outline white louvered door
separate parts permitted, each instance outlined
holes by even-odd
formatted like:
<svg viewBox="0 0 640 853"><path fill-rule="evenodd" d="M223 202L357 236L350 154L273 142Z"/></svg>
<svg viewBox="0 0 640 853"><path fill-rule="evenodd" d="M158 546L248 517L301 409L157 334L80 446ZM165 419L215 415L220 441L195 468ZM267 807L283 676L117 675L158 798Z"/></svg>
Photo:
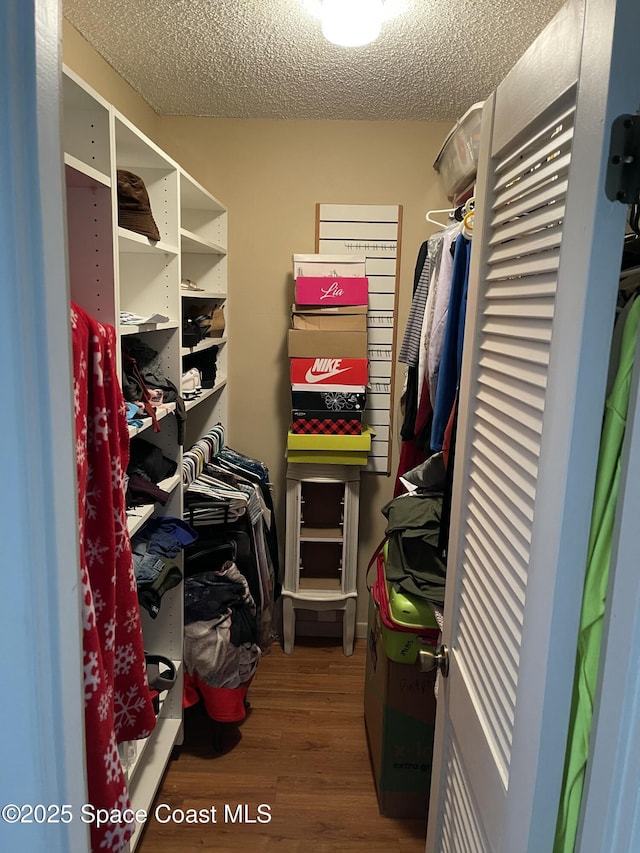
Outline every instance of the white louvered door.
<svg viewBox="0 0 640 853"><path fill-rule="evenodd" d="M616 4L603 0L569 2L488 100L484 112L460 400L443 639L450 652L450 675L440 684L427 845L427 853L551 853L562 774L594 479L626 209L604 197L604 171L612 115L635 111L638 102L610 81L611 66L626 66L613 47L629 37L614 27ZM618 12L632 9L633 0L618 0Z"/></svg>

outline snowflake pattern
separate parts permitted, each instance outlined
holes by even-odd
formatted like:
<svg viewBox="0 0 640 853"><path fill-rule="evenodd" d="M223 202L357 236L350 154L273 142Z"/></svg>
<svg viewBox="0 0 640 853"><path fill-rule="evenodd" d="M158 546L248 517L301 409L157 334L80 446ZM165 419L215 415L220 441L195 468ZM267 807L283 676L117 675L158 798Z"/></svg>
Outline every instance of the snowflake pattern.
<svg viewBox="0 0 640 853"><path fill-rule="evenodd" d="M98 706L98 716L101 722L106 721L109 714L109 710L111 709L113 697L113 689L111 685L109 685L106 691L101 695Z"/></svg>
<svg viewBox="0 0 640 853"><path fill-rule="evenodd" d="M87 519L92 520L96 520L97 516L97 505L101 495L101 489L94 480L92 465L89 464L87 474L87 486L85 496L85 514Z"/></svg>
<svg viewBox="0 0 640 853"><path fill-rule="evenodd" d="M86 567L83 567L81 577L82 591L83 595L82 598L83 604L82 609L83 631L91 631L95 628L96 622L96 617L94 604L94 600L88 578Z"/></svg>
<svg viewBox="0 0 640 853"><path fill-rule="evenodd" d="M100 616L106 605L102 595L98 589L93 592L93 604L95 612L98 616Z"/></svg>
<svg viewBox="0 0 640 853"><path fill-rule="evenodd" d="M112 824L113 828L105 831L103 839L100 844L100 850L108 850L117 851L121 850L132 833L133 824Z"/></svg>
<svg viewBox="0 0 640 853"><path fill-rule="evenodd" d="M78 466L83 467L86 461L86 435L80 434L76 441L76 457Z"/></svg>
<svg viewBox="0 0 640 853"><path fill-rule="evenodd" d="M105 651L113 651L115 647L116 626L116 622L115 618L111 618L105 625L105 632L104 645Z"/></svg>
<svg viewBox="0 0 640 853"><path fill-rule="evenodd" d="M129 541L126 512L123 506L119 508L114 508L114 526L116 549L115 554L116 558L121 557L127 549Z"/></svg>
<svg viewBox="0 0 640 853"><path fill-rule="evenodd" d="M101 680L99 669L97 652L92 651L85 654L84 675L84 694L85 702L89 701L100 686Z"/></svg>
<svg viewBox="0 0 640 853"><path fill-rule="evenodd" d="M74 416L77 417L80 413L81 409L80 404L80 388L78 383L74 377L73 389L74 393Z"/></svg>
<svg viewBox="0 0 640 853"><path fill-rule="evenodd" d="M73 330L76 330L77 328L78 319L78 315L74 308L70 308L70 314L71 326Z"/></svg>
<svg viewBox="0 0 640 853"><path fill-rule="evenodd" d="M124 620L123 625L124 629L129 633L136 630L139 625L139 611L135 608L129 608L126 613L126 616Z"/></svg>
<svg viewBox="0 0 640 853"><path fill-rule="evenodd" d="M105 773L108 782L112 783L117 781L122 771L121 765L116 744L115 733L112 732L104 759Z"/></svg>
<svg viewBox="0 0 640 853"><path fill-rule="evenodd" d="M114 491L120 492L124 490L126 477L126 472L119 457L114 457L111 461L111 471L112 487Z"/></svg>
<svg viewBox="0 0 640 853"><path fill-rule="evenodd" d="M115 657L115 676L128 675L135 660L135 655L133 645L134 644L128 643L129 644L117 646Z"/></svg>
<svg viewBox="0 0 640 853"><path fill-rule="evenodd" d="M86 376L87 368L87 361L86 356L83 351L80 356L79 369L79 378L83 380Z"/></svg>
<svg viewBox="0 0 640 853"><path fill-rule="evenodd" d="M109 433L109 421L107 408L102 407L96 407L94 417L94 434L96 445L100 439L108 443Z"/></svg>
<svg viewBox="0 0 640 853"><path fill-rule="evenodd" d="M104 384L104 373L102 363L102 352L96 347L94 347L93 356L93 373L96 379L96 384L101 388ZM99 343L99 339L95 335L91 341L95 344Z"/></svg>
<svg viewBox="0 0 640 853"><path fill-rule="evenodd" d="M108 546L102 546L101 543L100 537L96 537L96 539L89 539L87 536L85 544L85 553L87 564L90 569L97 563L101 561L104 554L109 550Z"/></svg>
<svg viewBox="0 0 640 853"><path fill-rule="evenodd" d="M134 724L138 713L145 705L145 698L139 695L139 686L133 683L124 693L116 691L114 704L115 716L115 723L116 731L120 731L123 725L130 726Z"/></svg>

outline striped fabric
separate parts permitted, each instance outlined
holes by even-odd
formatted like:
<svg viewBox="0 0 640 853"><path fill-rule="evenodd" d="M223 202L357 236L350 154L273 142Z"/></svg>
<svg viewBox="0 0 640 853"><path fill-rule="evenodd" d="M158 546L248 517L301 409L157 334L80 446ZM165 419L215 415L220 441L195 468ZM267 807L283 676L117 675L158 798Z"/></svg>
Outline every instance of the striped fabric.
<svg viewBox="0 0 640 853"><path fill-rule="evenodd" d="M398 360L402 363L412 365L417 365L418 361L422 327L429 287L431 264L429 255L426 253L412 301ZM421 247L419 258L424 253Z"/></svg>

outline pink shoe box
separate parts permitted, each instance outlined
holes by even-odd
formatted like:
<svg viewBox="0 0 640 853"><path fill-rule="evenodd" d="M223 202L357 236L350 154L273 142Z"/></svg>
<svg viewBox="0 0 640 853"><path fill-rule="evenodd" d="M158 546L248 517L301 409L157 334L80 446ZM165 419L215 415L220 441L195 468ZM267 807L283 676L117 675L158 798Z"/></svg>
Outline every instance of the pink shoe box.
<svg viewBox="0 0 640 853"><path fill-rule="evenodd" d="M368 305L368 279L364 277L315 277L297 277L295 284L295 296L297 304L329 307L339 305Z"/></svg>

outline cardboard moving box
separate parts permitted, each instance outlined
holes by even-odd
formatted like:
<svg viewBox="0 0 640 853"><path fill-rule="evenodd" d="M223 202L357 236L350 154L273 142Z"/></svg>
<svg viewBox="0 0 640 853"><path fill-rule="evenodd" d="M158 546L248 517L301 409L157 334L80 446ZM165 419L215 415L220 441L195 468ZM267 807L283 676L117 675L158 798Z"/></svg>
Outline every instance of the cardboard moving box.
<svg viewBox="0 0 640 853"><path fill-rule="evenodd" d="M428 811L436 705L434 694L435 672L422 673L418 664L394 663L386 657L382 640L380 615L370 597L368 631L368 642L365 681L365 720L371 761L381 814L390 817L424 819Z"/></svg>
<svg viewBox="0 0 640 853"><path fill-rule="evenodd" d="M288 351L289 357L300 358L313 358L317 357L336 358L367 358L367 332L341 331L325 331L290 329L288 335Z"/></svg>
<svg viewBox="0 0 640 853"><path fill-rule="evenodd" d="M315 331L356 332L367 332L367 309L366 305L323 308L303 308L297 305L292 305L292 329Z"/></svg>

